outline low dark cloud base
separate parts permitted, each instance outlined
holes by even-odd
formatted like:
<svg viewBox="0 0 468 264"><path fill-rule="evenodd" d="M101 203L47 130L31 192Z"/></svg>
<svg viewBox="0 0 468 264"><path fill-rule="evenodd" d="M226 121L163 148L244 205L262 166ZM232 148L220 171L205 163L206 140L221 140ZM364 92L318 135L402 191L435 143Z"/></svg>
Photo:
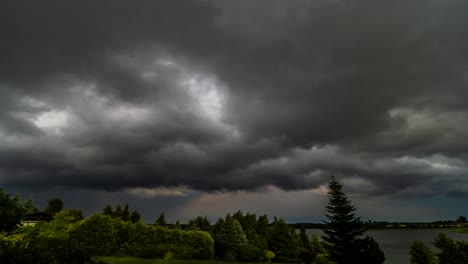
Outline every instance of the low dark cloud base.
<svg viewBox="0 0 468 264"><path fill-rule="evenodd" d="M329 174L336 174L345 181L350 191L372 196L417 197L437 194L459 196L467 190L468 155L466 142L468 114L467 101L468 37L467 4L463 1L341 1L322 0L318 1L136 1L4 1L0 13L0 57L0 184L8 188L38 190L56 187L119 191L131 188L181 187L209 192L216 191L258 190L270 185L286 190L313 189L327 182Z"/></svg>

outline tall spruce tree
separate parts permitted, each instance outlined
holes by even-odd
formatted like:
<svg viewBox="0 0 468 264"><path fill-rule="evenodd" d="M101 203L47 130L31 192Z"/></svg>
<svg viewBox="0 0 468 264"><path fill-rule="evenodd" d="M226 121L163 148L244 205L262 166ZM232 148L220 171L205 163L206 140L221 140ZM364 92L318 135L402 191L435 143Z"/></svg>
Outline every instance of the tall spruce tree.
<svg viewBox="0 0 468 264"><path fill-rule="evenodd" d="M356 207L351 202L343 191L343 187L332 175L332 181L328 184L329 192L328 190L329 201L325 208L327 212L326 216L328 220L325 227L324 232L327 236L323 236L325 243L325 248L329 251L330 259L338 264L371 263L379 264L383 262L385 258L383 253L374 240L364 236L366 229L363 222L354 214Z"/></svg>

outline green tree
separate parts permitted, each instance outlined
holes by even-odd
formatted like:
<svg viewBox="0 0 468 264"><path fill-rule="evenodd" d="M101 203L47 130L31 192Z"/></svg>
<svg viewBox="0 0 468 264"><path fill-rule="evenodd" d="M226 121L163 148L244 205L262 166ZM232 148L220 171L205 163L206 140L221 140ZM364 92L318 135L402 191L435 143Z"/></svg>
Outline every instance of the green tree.
<svg viewBox="0 0 468 264"><path fill-rule="evenodd" d="M11 231L16 229L21 220L29 210L21 201L18 195L14 196L10 196L9 194L5 194L1 188L0 191L0 231Z"/></svg>
<svg viewBox="0 0 468 264"><path fill-rule="evenodd" d="M156 219L154 224L160 226L166 226L166 223L164 211L163 210L157 219Z"/></svg>
<svg viewBox="0 0 468 264"><path fill-rule="evenodd" d="M248 240L251 241L256 240L258 235L256 231L257 227L257 219L255 214L252 214L248 213L244 215L239 209L232 217L237 220L238 220L246 234Z"/></svg>
<svg viewBox="0 0 468 264"><path fill-rule="evenodd" d="M269 223L268 216L266 215L261 215L263 216L259 216L257 223L257 234L264 238L265 239L267 238L268 228Z"/></svg>
<svg viewBox="0 0 468 264"><path fill-rule="evenodd" d="M45 213L48 213L53 216L59 212L63 210L64 205L63 201L59 198L53 198L48 201L48 204L44 210Z"/></svg>
<svg viewBox="0 0 468 264"><path fill-rule="evenodd" d="M306 233L306 228L302 225L301 224L299 237L300 239L300 258L305 264L311 263L314 258L315 253L312 249L312 245L309 237Z"/></svg>
<svg viewBox="0 0 468 264"><path fill-rule="evenodd" d="M440 233L435 240L434 244L439 251L437 254L440 264L457 264L468 263L468 243L464 241L455 241L447 236L446 234Z"/></svg>
<svg viewBox="0 0 468 264"><path fill-rule="evenodd" d="M141 218L140 214L136 211L132 211L129 217L131 222L134 223L135 223L141 220Z"/></svg>
<svg viewBox="0 0 468 264"><path fill-rule="evenodd" d="M275 219L269 228L269 237L267 241L269 249L275 253L276 257L275 259L279 262L297 262L299 254L299 239L296 233L293 229L288 226L284 220L275 218Z"/></svg>
<svg viewBox="0 0 468 264"><path fill-rule="evenodd" d="M329 201L325 208L327 212L326 217L328 219L324 230L325 236L321 237L325 240L325 247L328 251L330 260L340 264L346 264L363 263L361 259L367 259L379 255L383 254L375 241L363 237L366 231L364 224L354 213L356 209L343 191L343 186L332 176L331 182L328 185L328 189ZM384 263L377 259L376 259L374 263ZM377 252L369 252L369 250L377 250ZM360 254L355 253L360 252Z"/></svg>
<svg viewBox="0 0 468 264"><path fill-rule="evenodd" d="M58 219L67 219L65 220L71 223L75 223L80 221L84 219L82 210L78 209L66 209L68 210L63 210L55 215L54 217L54 221Z"/></svg>
<svg viewBox="0 0 468 264"><path fill-rule="evenodd" d="M130 214L128 204L126 204L122 212L122 220L125 221L129 221Z"/></svg>
<svg viewBox="0 0 468 264"><path fill-rule="evenodd" d="M363 264L367 264L384 263L385 259L385 257L384 253L380 248L378 244L372 237L366 236L365 238L361 240L360 251L360 263Z"/></svg>
<svg viewBox="0 0 468 264"><path fill-rule="evenodd" d="M108 204L109 205L106 205L103 209L103 214L106 215L111 216L111 218L114 214L112 206Z"/></svg>
<svg viewBox="0 0 468 264"><path fill-rule="evenodd" d="M268 248L276 254L275 260L279 262L297 262L300 253L299 240L295 230L289 227L283 219L277 219L275 216L275 220L271 224L268 231Z"/></svg>
<svg viewBox="0 0 468 264"><path fill-rule="evenodd" d="M209 220L206 216L197 216L196 218L189 220L188 224L188 228L192 230L199 230L211 232L212 230L211 226L211 222Z"/></svg>
<svg viewBox="0 0 468 264"><path fill-rule="evenodd" d="M412 243L411 248L409 253L410 255L410 260L411 264L438 264L438 261L436 256L423 242L416 240Z"/></svg>
<svg viewBox="0 0 468 264"><path fill-rule="evenodd" d="M181 225L180 220L176 220L174 227L175 229L179 229L180 230L181 229Z"/></svg>
<svg viewBox="0 0 468 264"><path fill-rule="evenodd" d="M236 260L239 254L240 246L244 243L248 242L245 233L242 228L238 220L234 219L228 214L225 219L217 222L218 229L215 235L215 253L220 257L226 260Z"/></svg>
<svg viewBox="0 0 468 264"><path fill-rule="evenodd" d="M33 201L32 195L31 197L30 195L24 204L24 205L25 214L31 214L39 212L39 211L35 205Z"/></svg>
<svg viewBox="0 0 468 264"><path fill-rule="evenodd" d="M322 242L321 242L319 237L317 235L313 235L310 239L312 263L317 264L324 264L333 263L329 261L328 260L328 253L324 247Z"/></svg>
<svg viewBox="0 0 468 264"><path fill-rule="evenodd" d="M122 218L123 214L123 210L120 204L119 203L116 207L115 211L113 213L112 217L115 218Z"/></svg>

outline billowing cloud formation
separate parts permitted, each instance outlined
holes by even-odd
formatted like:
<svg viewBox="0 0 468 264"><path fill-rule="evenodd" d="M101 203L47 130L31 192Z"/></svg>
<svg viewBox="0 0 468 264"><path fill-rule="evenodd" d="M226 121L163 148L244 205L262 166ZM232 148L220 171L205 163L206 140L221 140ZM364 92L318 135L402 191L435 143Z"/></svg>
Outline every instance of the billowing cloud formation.
<svg viewBox="0 0 468 264"><path fill-rule="evenodd" d="M0 182L3 186L38 190L51 187L78 188L128 192L139 196L182 195L188 190L218 191L259 190L271 186L284 190L316 189L325 182L330 174L339 174L350 191L368 195L388 195L398 197L428 196L434 194L464 195L468 189L468 144L464 140L468 135L468 49L468 4L463 1L381 1L361 0L339 1L152 1L16 1L5 1L0 11L2 39L0 47Z"/></svg>

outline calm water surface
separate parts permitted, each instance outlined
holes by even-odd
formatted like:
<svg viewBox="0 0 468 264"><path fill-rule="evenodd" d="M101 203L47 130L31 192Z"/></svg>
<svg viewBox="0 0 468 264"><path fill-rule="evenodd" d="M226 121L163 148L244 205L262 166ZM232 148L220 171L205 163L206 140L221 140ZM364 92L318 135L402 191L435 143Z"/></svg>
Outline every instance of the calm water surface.
<svg viewBox="0 0 468 264"><path fill-rule="evenodd" d="M435 238L440 232L444 232L450 237L456 240L463 240L468 241L468 234L453 233L446 230L436 229L424 229L422 230L372 230L368 231L369 236L371 236L378 242L380 247L385 253L386 260L384 264L406 264L410 263L409 251L411 245L414 240L419 240L423 242L428 246L434 249L432 243ZM307 232L311 235L316 235L320 236L324 234L322 230L314 229L308 229Z"/></svg>

